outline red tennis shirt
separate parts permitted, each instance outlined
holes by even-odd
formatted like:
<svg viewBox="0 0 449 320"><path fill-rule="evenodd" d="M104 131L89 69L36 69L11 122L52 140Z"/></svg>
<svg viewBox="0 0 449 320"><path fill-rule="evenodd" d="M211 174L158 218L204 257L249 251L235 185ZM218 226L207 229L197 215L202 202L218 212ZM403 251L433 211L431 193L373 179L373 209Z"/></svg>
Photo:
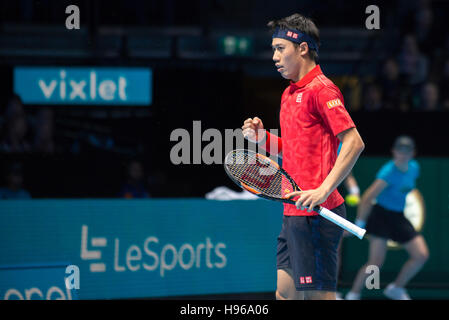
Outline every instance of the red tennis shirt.
<svg viewBox="0 0 449 320"><path fill-rule="evenodd" d="M336 136L343 131L355 126L344 105L343 96L337 86L323 74L319 64L299 81L295 83L291 82L282 95L280 115L280 123L282 138L282 166L289 174L302 190L317 189L329 174L335 163L337 156L337 151L340 141ZM336 188L322 205L322 206L330 210L342 204L344 200ZM317 215L317 213L304 210L299 210L293 205L284 203L284 215L303 216ZM283 190L283 192L291 192L291 190Z"/></svg>

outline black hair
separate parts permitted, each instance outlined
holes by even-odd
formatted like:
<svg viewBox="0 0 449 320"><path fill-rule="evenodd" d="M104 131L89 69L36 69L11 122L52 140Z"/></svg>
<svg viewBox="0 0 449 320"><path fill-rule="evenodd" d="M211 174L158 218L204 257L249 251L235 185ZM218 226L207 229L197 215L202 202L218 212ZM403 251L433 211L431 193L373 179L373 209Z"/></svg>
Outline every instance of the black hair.
<svg viewBox="0 0 449 320"><path fill-rule="evenodd" d="M272 20L266 25L274 31L278 27L282 29L295 29L300 31L306 34L312 38L316 43L319 48L320 43L320 39L319 30L313 21L309 18L297 13L284 18L277 20ZM309 48L309 53L312 60L317 64L319 63L319 57L317 51L313 50ZM299 44L293 43L295 47L299 47Z"/></svg>
<svg viewBox="0 0 449 320"><path fill-rule="evenodd" d="M413 138L407 135L399 135L395 140L393 145L393 149L406 148L410 149L411 150L415 150L416 148L415 142Z"/></svg>

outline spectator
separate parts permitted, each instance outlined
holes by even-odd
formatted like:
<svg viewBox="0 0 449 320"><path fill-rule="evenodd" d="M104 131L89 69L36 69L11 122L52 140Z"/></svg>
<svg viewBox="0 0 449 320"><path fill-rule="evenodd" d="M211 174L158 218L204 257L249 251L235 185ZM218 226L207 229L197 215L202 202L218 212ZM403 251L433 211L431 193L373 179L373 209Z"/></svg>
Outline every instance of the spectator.
<svg viewBox="0 0 449 320"><path fill-rule="evenodd" d="M409 34L404 37L400 53L398 58L400 70L400 73L406 77L409 85L415 86L420 84L424 82L427 77L428 73L428 62L426 57L421 53L417 44L416 39L413 35Z"/></svg>
<svg viewBox="0 0 449 320"><path fill-rule="evenodd" d="M51 109L46 108L39 111L37 115L36 126L36 132L34 142L34 150L38 152L45 153L54 153L55 149L53 130L54 125L53 124L53 113Z"/></svg>
<svg viewBox="0 0 449 320"><path fill-rule="evenodd" d="M382 101L382 91L380 87L377 83L370 83L372 84L368 84L364 97L364 109L367 111L377 111L382 109L383 108Z"/></svg>
<svg viewBox="0 0 449 320"><path fill-rule="evenodd" d="M0 144L0 151L7 152L27 152L31 150L30 145L27 140L28 125L24 108L21 100L19 96L14 95L8 102L5 112L5 123L4 130Z"/></svg>
<svg viewBox="0 0 449 320"><path fill-rule="evenodd" d="M399 72L399 66L395 58L388 58L384 62L378 82L379 84L380 82L383 95L383 107L388 110L397 110L406 111L410 108L408 102L410 94L410 88L405 84L404 79Z"/></svg>
<svg viewBox="0 0 449 320"><path fill-rule="evenodd" d="M441 94L442 108L445 110L449 110L449 58L444 62L443 72L442 76L440 80L440 86L439 84Z"/></svg>
<svg viewBox="0 0 449 320"><path fill-rule="evenodd" d="M119 194L120 197L129 199L136 198L149 198L150 196L145 185L144 180L144 170L142 164L138 160L133 160L128 164L127 169L127 182L123 185L121 190Z"/></svg>
<svg viewBox="0 0 449 320"><path fill-rule="evenodd" d="M14 94L8 101L5 113L5 118L9 119L15 117L13 116L25 115L25 110L21 99L18 95Z"/></svg>
<svg viewBox="0 0 449 320"><path fill-rule="evenodd" d="M440 38L441 33L436 30L434 20L434 15L432 10L430 6L422 8L415 13L415 21L414 26L415 30L414 33L416 36L417 43L423 52L424 53L430 55L434 52L436 44L440 43Z"/></svg>
<svg viewBox="0 0 449 320"><path fill-rule="evenodd" d="M28 126L27 121L25 115L18 114L10 118L6 118L5 133L3 140L0 144L0 151L13 153L28 152L32 150L29 143L27 140L27 136Z"/></svg>
<svg viewBox="0 0 449 320"><path fill-rule="evenodd" d="M416 107L417 110L428 111L434 111L441 110L441 108L439 104L439 90L436 84L431 82L428 82L422 86L419 99L418 98L419 103Z"/></svg>
<svg viewBox="0 0 449 320"><path fill-rule="evenodd" d="M7 167L5 174L6 180L6 186L1 188L0 189L0 199L30 199L31 197L28 191L22 188L23 182L23 174L22 165L18 163L13 163Z"/></svg>

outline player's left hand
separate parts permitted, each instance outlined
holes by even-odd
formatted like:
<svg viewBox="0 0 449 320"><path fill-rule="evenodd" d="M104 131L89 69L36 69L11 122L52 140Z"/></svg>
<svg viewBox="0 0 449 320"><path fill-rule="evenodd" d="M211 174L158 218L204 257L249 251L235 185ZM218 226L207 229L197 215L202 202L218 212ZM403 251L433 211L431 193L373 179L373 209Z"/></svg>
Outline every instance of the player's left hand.
<svg viewBox="0 0 449 320"><path fill-rule="evenodd" d="M308 212L312 212L312 209L326 201L328 195L322 188L313 189L302 191L296 191L285 195L286 198L290 198L294 197L299 196L295 204L297 208L303 210L306 208Z"/></svg>

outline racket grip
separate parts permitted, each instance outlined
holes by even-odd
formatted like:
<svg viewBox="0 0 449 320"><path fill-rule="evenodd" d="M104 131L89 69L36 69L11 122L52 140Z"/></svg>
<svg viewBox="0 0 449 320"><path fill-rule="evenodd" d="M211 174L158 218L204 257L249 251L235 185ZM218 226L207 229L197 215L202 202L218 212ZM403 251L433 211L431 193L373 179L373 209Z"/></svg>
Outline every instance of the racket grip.
<svg viewBox="0 0 449 320"><path fill-rule="evenodd" d="M321 207L318 212L319 214L325 218L341 227L349 232L350 232L356 236L360 239L362 239L366 232L366 230L361 228L347 220L338 215L331 211L325 208Z"/></svg>

